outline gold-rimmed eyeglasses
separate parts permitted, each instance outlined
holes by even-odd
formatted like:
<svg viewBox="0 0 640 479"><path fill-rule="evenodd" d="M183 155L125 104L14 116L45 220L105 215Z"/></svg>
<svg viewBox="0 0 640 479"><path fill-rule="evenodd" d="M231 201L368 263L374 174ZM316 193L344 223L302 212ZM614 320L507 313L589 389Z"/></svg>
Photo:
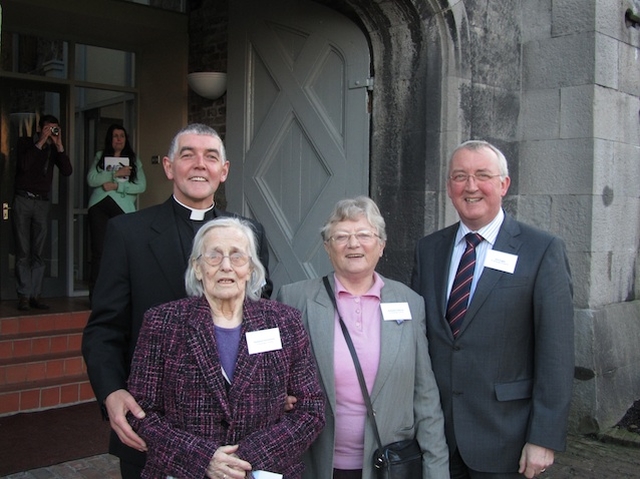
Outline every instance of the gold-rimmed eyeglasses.
<svg viewBox="0 0 640 479"><path fill-rule="evenodd" d="M472 176L476 182L484 182L488 181L492 178L502 176L501 174L492 174L484 172L480 172L475 174L470 174L460 172L450 175L449 178L454 182L459 183L463 183L467 182Z"/></svg>
<svg viewBox="0 0 640 479"><path fill-rule="evenodd" d="M224 258L228 258L232 266L239 267L246 265L250 261L250 256L240 252L235 252L228 255L223 255L222 253L215 251L204 254L202 254L198 257L198 259L202 258L205 262L211 266L219 266L223 262Z"/></svg>
<svg viewBox="0 0 640 479"><path fill-rule="evenodd" d="M355 236L356 240L361 244L370 244L374 242L380 236L368 230L364 230L353 233L337 232L328 239L339 246L346 245L351 237L351 236Z"/></svg>

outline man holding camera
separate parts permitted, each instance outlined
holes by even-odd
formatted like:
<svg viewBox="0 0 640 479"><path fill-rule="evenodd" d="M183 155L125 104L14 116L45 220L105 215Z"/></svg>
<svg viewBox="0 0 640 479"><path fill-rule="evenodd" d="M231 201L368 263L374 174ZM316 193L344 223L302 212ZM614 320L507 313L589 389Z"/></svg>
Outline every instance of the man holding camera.
<svg viewBox="0 0 640 479"><path fill-rule="evenodd" d="M42 256L47 236L50 206L50 196L54 167L57 166L62 176L71 176L72 166L62 143L62 134L58 119L51 115L43 115L39 122L40 132L32 138L26 137L19 138L17 148L17 159L13 208L13 219L16 248L16 263L15 268L17 283L18 309L24 311L34 308L47 310L49 306L41 302L40 297L45 268L45 264Z"/></svg>

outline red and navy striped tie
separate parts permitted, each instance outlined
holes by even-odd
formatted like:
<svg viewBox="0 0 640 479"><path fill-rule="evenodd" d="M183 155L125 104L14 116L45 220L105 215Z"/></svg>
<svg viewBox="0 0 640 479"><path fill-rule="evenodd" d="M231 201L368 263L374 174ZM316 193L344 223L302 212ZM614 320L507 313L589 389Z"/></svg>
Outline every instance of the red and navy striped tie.
<svg viewBox="0 0 640 479"><path fill-rule="evenodd" d="M446 316L454 336L457 337L463 319L467 310L476 261L476 254L475 249L483 239L478 233L468 233L465 237L467 244L466 248L460 260L449 298L447 307Z"/></svg>

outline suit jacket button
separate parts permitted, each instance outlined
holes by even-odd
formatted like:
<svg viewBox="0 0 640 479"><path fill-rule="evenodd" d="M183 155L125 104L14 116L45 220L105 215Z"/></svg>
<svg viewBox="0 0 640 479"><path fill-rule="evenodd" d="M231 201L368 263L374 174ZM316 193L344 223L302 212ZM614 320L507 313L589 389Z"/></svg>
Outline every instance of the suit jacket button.
<svg viewBox="0 0 640 479"><path fill-rule="evenodd" d="M228 429L230 424L225 420L224 419L220 421L221 426L226 429Z"/></svg>

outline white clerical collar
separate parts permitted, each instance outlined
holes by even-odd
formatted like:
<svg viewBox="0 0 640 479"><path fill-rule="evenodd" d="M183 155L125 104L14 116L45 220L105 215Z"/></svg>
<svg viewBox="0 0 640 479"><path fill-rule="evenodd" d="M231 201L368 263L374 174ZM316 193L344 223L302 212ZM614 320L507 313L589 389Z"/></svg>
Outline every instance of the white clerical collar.
<svg viewBox="0 0 640 479"><path fill-rule="evenodd" d="M186 205L181 202L173 195L174 200L180 205L187 209L191 211L190 220L203 221L206 213L214 208L215 202L209 207L205 209L197 209L190 207Z"/></svg>

